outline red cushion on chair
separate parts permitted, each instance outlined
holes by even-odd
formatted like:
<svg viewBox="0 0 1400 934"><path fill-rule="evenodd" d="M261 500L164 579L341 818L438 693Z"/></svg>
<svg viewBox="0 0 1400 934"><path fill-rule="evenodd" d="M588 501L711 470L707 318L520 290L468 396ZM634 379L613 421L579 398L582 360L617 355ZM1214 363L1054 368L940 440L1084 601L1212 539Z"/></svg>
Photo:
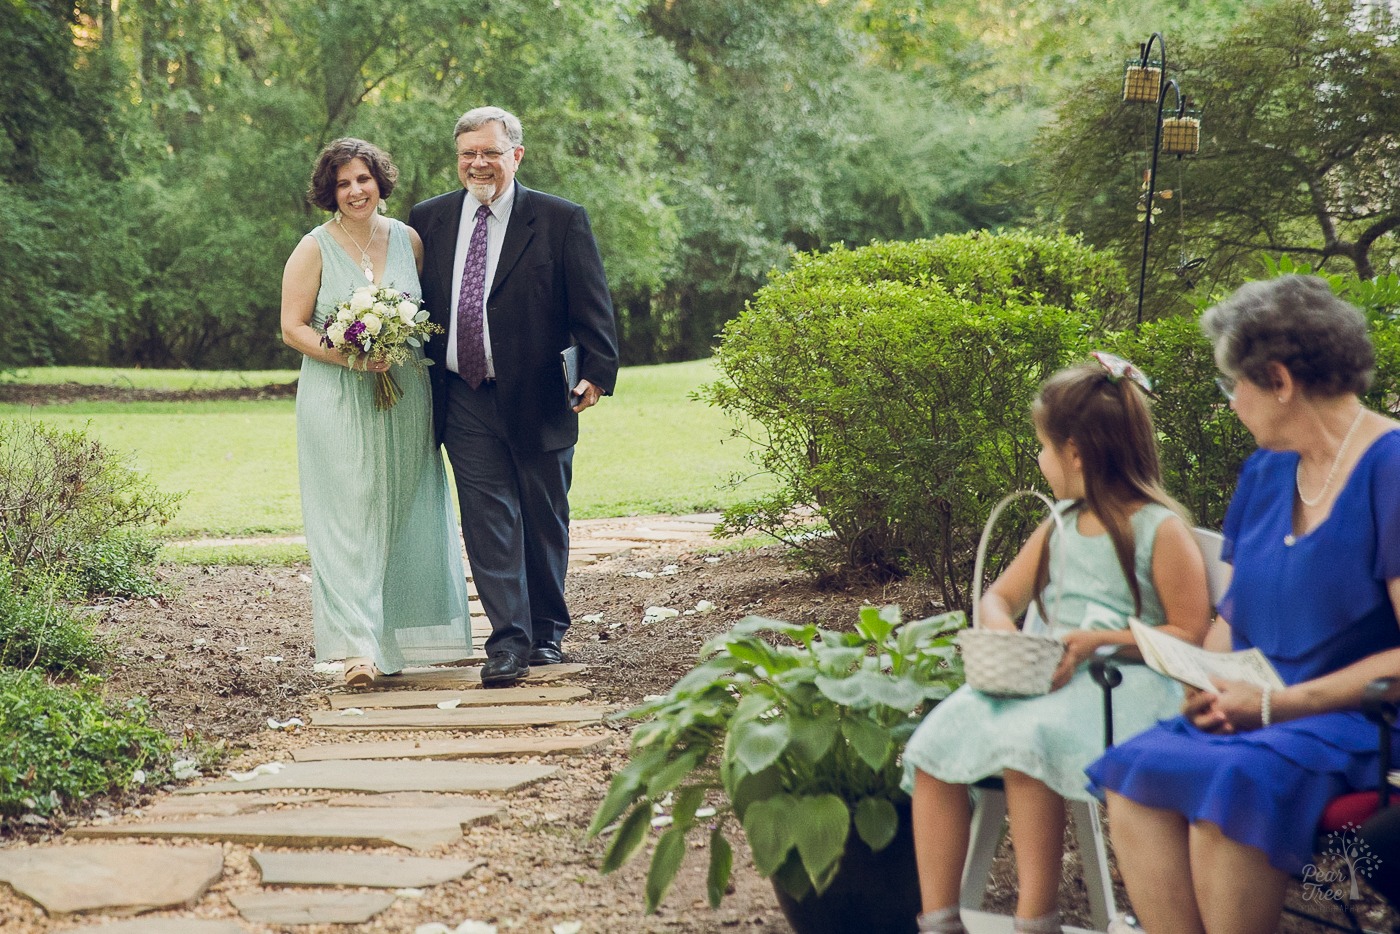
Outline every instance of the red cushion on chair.
<svg viewBox="0 0 1400 934"><path fill-rule="evenodd" d="M1374 791L1366 791L1346 794L1333 799L1324 811L1319 821L1318 832L1322 834L1338 831L1348 824L1356 826L1361 824L1378 810L1379 805L1378 794Z"/></svg>

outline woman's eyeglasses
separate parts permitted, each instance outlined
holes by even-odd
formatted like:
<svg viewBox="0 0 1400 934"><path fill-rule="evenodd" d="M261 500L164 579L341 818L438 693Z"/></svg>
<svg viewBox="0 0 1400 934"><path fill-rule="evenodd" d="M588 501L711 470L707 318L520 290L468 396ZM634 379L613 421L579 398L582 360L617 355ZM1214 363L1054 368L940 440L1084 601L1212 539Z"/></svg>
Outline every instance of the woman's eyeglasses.
<svg viewBox="0 0 1400 934"><path fill-rule="evenodd" d="M1116 383L1125 378L1129 379L1150 396L1156 397L1149 379L1141 371L1128 361L1114 354L1103 351L1095 351L1090 354L1107 372L1110 381Z"/></svg>
<svg viewBox="0 0 1400 934"><path fill-rule="evenodd" d="M1229 402L1234 402L1237 381L1234 377L1221 375L1215 378L1215 382L1219 389Z"/></svg>

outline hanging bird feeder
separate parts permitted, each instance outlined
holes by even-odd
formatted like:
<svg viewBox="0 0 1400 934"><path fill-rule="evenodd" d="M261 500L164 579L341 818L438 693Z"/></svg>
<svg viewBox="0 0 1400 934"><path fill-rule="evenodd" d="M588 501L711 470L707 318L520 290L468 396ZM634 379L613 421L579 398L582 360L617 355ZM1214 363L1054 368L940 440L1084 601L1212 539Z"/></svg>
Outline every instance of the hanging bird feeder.
<svg viewBox="0 0 1400 934"><path fill-rule="evenodd" d="M1163 71L1163 63L1159 60L1149 60L1144 57L1126 59L1124 71L1123 101L1133 103L1156 103L1161 89Z"/></svg>
<svg viewBox="0 0 1400 934"><path fill-rule="evenodd" d="M1161 129L1161 153L1180 156L1196 154L1199 150L1200 142L1201 113L1199 109L1187 109L1183 106L1176 114L1163 118Z"/></svg>

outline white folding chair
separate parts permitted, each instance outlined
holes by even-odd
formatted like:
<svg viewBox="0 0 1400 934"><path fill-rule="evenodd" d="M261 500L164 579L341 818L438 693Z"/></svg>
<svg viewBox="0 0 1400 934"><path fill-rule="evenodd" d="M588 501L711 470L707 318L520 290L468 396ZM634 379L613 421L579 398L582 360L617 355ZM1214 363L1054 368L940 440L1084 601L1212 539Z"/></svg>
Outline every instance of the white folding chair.
<svg viewBox="0 0 1400 934"><path fill-rule="evenodd" d="M1006 806L1005 792L999 776L976 783L976 796L970 831L970 840L961 883L960 906L968 910L978 910L982 906L992 863L1005 828ZM1091 923L1096 931L1104 931L1117 911L1097 801L1067 801L1069 815L1079 852ZM1192 533L1205 560L1212 607L1218 602L1228 585L1231 567L1220 559L1222 536L1211 530L1196 528ZM1111 718L1105 728L1111 737Z"/></svg>

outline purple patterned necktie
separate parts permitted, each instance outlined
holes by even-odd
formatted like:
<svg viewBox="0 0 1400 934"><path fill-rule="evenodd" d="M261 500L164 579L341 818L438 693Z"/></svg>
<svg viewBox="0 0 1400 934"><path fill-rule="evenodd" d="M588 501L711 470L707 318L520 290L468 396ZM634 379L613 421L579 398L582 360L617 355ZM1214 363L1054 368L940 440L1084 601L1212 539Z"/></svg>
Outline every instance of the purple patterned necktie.
<svg viewBox="0 0 1400 934"><path fill-rule="evenodd" d="M489 206L482 204L478 209L464 264L457 313L457 359L459 375L474 389L478 389L487 376L483 328L483 311L487 257L487 219L492 216Z"/></svg>

